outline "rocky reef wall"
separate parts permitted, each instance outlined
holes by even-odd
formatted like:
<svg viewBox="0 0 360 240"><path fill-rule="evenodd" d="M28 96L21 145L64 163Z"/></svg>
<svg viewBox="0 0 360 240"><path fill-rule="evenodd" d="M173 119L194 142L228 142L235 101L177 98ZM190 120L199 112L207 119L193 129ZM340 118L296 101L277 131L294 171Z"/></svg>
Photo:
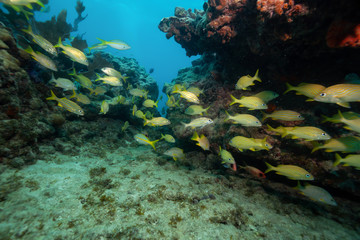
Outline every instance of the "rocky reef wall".
<svg viewBox="0 0 360 240"><path fill-rule="evenodd" d="M175 10L175 16L164 18L159 25L159 29L166 33L167 38L173 37L186 51L188 56L206 53L213 53L217 55L218 68L224 77L230 81L236 81L238 76L243 74L245 69L254 69L259 68L263 70L263 75L270 81L290 81L294 82L309 81L318 81L337 82L357 66L357 57L359 53L360 39L360 19L357 13L360 3L352 0L346 1L317 1L304 0L300 1L288 0L210 0L204 3L203 10L197 10L193 12L179 7Z"/></svg>

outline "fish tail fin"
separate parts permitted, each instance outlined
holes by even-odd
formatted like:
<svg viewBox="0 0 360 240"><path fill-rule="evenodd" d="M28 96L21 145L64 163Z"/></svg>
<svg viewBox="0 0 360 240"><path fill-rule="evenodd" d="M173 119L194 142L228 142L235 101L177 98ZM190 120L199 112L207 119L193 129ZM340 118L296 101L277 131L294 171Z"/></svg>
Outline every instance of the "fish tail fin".
<svg viewBox="0 0 360 240"><path fill-rule="evenodd" d="M54 47L63 47L62 41L60 36L58 42L58 43L59 44L54 45Z"/></svg>
<svg viewBox="0 0 360 240"><path fill-rule="evenodd" d="M267 123L268 130L275 132L276 132L276 130L268 124Z"/></svg>
<svg viewBox="0 0 360 240"><path fill-rule="evenodd" d="M125 83L126 83L126 80L130 77L124 77L122 78Z"/></svg>
<svg viewBox="0 0 360 240"><path fill-rule="evenodd" d="M180 123L184 126L185 130L188 126L189 125L183 122Z"/></svg>
<svg viewBox="0 0 360 240"><path fill-rule="evenodd" d="M314 141L311 143L313 144L313 148L311 152L312 153L320 149L321 147L322 146L318 143L320 142Z"/></svg>
<svg viewBox="0 0 360 240"><path fill-rule="evenodd" d="M210 108L210 106L209 106L205 109L204 113L209 114L207 112Z"/></svg>
<svg viewBox="0 0 360 240"><path fill-rule="evenodd" d="M73 72L68 74L68 75L75 76L76 76L76 70L74 66L73 68Z"/></svg>
<svg viewBox="0 0 360 240"><path fill-rule="evenodd" d="M225 109L225 112L227 116L224 120L224 122L229 120L231 116Z"/></svg>
<svg viewBox="0 0 360 240"><path fill-rule="evenodd" d="M342 162L343 159L341 157L337 152L335 155L335 158L336 160L333 164L334 167L338 165Z"/></svg>
<svg viewBox="0 0 360 240"><path fill-rule="evenodd" d="M145 91L145 93L144 98L147 99L148 97L148 95L149 91Z"/></svg>
<svg viewBox="0 0 360 240"><path fill-rule="evenodd" d="M344 116L343 115L339 109L338 112L338 113L340 117L339 121L342 122L344 120L346 120Z"/></svg>
<svg viewBox="0 0 360 240"><path fill-rule="evenodd" d="M323 119L321 122L322 123L328 122L332 122L334 120L332 118L324 115L322 115Z"/></svg>
<svg viewBox="0 0 360 240"><path fill-rule="evenodd" d="M159 140L160 142L160 139L159 139L152 141L148 141L149 145L151 145L156 152L155 142L156 144Z"/></svg>
<svg viewBox="0 0 360 240"><path fill-rule="evenodd" d="M94 80L96 81L100 81L101 79L100 80L101 76L97 73L96 72L97 79Z"/></svg>
<svg viewBox="0 0 360 240"><path fill-rule="evenodd" d="M29 4L28 4L24 6L28 7L26 8L33 9L33 8L30 2Z"/></svg>
<svg viewBox="0 0 360 240"><path fill-rule="evenodd" d="M301 184L299 180L297 183L297 186L295 187L293 187L293 189L298 190L300 190L304 188Z"/></svg>
<svg viewBox="0 0 360 240"><path fill-rule="evenodd" d="M270 165L269 163L265 162L265 163L268 168L264 173L266 174L267 173L271 171L275 170L274 166Z"/></svg>
<svg viewBox="0 0 360 240"><path fill-rule="evenodd" d="M282 139L283 138L288 135L288 131L286 130L287 129L282 126L279 126L280 130L284 131L283 132L281 135Z"/></svg>
<svg viewBox="0 0 360 240"><path fill-rule="evenodd" d="M52 75L50 81L49 79L49 83L54 82L55 82L56 79L55 78L53 73L52 71Z"/></svg>
<svg viewBox="0 0 360 240"><path fill-rule="evenodd" d="M159 98L155 103L154 105L155 105L157 109L158 105L158 104L160 100Z"/></svg>
<svg viewBox="0 0 360 240"><path fill-rule="evenodd" d="M72 95L68 98L72 99L70 98L75 98L76 97L76 93L74 89L73 90L73 95Z"/></svg>
<svg viewBox="0 0 360 240"><path fill-rule="evenodd" d="M91 95L95 92L92 88L88 87L85 88L88 89L90 91L90 95ZM96 93L95 95L97 95Z"/></svg>
<svg viewBox="0 0 360 240"><path fill-rule="evenodd" d="M269 114L267 114L264 112L262 112L263 116L261 122L265 122L263 121L269 117Z"/></svg>
<svg viewBox="0 0 360 240"><path fill-rule="evenodd" d="M230 95L230 96L232 100L232 103L231 101L230 106L234 104L239 100L232 95Z"/></svg>
<svg viewBox="0 0 360 240"><path fill-rule="evenodd" d="M221 154L221 150L222 150L221 146L219 146L219 155L218 153L219 157Z"/></svg>
<svg viewBox="0 0 360 240"><path fill-rule="evenodd" d="M285 94L289 92L289 91L293 91L294 90L294 86L293 86L286 82L285 85L286 83L287 90L282 94Z"/></svg>
<svg viewBox="0 0 360 240"><path fill-rule="evenodd" d="M52 90L51 91L51 96L45 99L48 100L57 100L58 99Z"/></svg>
<svg viewBox="0 0 360 240"><path fill-rule="evenodd" d="M195 130L194 133L191 139L192 140L197 141L199 138L198 134Z"/></svg>
<svg viewBox="0 0 360 240"><path fill-rule="evenodd" d="M95 38L101 42L99 45L107 45L107 41L99 38Z"/></svg>
<svg viewBox="0 0 360 240"><path fill-rule="evenodd" d="M258 68L253 78L254 80L255 82L255 80L261 82L262 82L258 74L259 73L259 69Z"/></svg>
<svg viewBox="0 0 360 240"><path fill-rule="evenodd" d="M161 136L160 140L165 138L165 134L164 136L161 132Z"/></svg>
<svg viewBox="0 0 360 240"><path fill-rule="evenodd" d="M146 120L146 116L143 116L144 124L143 126L145 126L151 122L147 119Z"/></svg>
<svg viewBox="0 0 360 240"><path fill-rule="evenodd" d="M30 23L27 29L22 29L22 31L30 35L33 35L33 32Z"/></svg>
<svg viewBox="0 0 360 240"><path fill-rule="evenodd" d="M43 8L46 6L39 0L36 0L35 3L39 5Z"/></svg>
<svg viewBox="0 0 360 240"><path fill-rule="evenodd" d="M33 55L35 53L33 49L32 49L30 45L25 49L23 50L31 55Z"/></svg>

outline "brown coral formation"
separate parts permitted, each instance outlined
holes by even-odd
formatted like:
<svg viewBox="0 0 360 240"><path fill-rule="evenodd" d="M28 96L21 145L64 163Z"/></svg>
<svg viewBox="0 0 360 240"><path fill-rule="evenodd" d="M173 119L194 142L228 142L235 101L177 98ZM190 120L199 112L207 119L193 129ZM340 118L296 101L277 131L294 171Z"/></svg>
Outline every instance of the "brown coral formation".
<svg viewBox="0 0 360 240"><path fill-rule="evenodd" d="M236 0L210 0L204 4L204 11L195 10L192 15L189 10L168 18L164 18L159 25L160 30L166 33L167 38L174 36L175 40L186 50L188 56L207 53L217 53L217 62L222 70L223 78L235 80L246 67L252 69L255 62L257 67L264 70L270 81L289 80L297 78L296 83L302 80L326 78L334 83L347 74L347 70L355 67L357 60L358 50L348 51L344 48L353 47L357 48L359 44L359 28L360 20L357 13L360 3L354 0L343 2L332 0L325 3L319 0L315 1L304 0L300 1L288 0L260 0L256 1ZM325 76L319 76L320 72L327 72ZM310 70L317 68L316 72ZM335 66L329 70L329 66ZM333 48L337 48L335 52Z"/></svg>

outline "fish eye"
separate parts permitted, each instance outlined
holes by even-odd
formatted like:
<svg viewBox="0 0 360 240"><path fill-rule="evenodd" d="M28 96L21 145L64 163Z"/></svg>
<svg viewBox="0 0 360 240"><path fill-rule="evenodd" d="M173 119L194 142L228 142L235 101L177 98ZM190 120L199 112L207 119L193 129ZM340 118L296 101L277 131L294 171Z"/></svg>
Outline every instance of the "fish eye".
<svg viewBox="0 0 360 240"><path fill-rule="evenodd" d="M327 134L323 132L321 135L324 136Z"/></svg>
<svg viewBox="0 0 360 240"><path fill-rule="evenodd" d="M298 115L298 118L302 118L302 116L300 115Z"/></svg>
<svg viewBox="0 0 360 240"><path fill-rule="evenodd" d="M269 146L266 142L265 145L267 148Z"/></svg>
<svg viewBox="0 0 360 240"><path fill-rule="evenodd" d="M310 178L310 174L306 174L306 176L305 174L306 178Z"/></svg>
<svg viewBox="0 0 360 240"><path fill-rule="evenodd" d="M321 93L320 95L321 97L325 97L326 95L326 93Z"/></svg>

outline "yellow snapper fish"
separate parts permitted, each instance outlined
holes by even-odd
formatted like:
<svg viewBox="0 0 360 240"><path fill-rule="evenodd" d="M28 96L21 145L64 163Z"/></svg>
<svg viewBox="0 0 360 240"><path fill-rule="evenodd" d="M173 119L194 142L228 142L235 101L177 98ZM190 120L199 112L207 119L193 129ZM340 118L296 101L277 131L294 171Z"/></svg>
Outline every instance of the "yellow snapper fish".
<svg viewBox="0 0 360 240"><path fill-rule="evenodd" d="M199 94L205 94L202 92L204 91L196 87L191 87L187 89L187 91L193 93L198 97L201 95Z"/></svg>
<svg viewBox="0 0 360 240"><path fill-rule="evenodd" d="M148 99L143 102L143 106L149 108L153 108L155 105L156 109L158 107L157 103L158 105L159 100L155 102L152 100L150 99Z"/></svg>
<svg viewBox="0 0 360 240"><path fill-rule="evenodd" d="M239 107L245 107L249 109L249 110L262 109L266 109L268 108L266 103L261 99L257 97L251 96L247 97L243 96L239 99L237 99L233 96L231 95L232 100L233 100L230 104L230 106L237 103L239 104Z"/></svg>
<svg viewBox="0 0 360 240"><path fill-rule="evenodd" d="M145 116L146 118L151 119L152 119L154 114L149 111L146 111Z"/></svg>
<svg viewBox="0 0 360 240"><path fill-rule="evenodd" d="M84 112L81 107L74 102L64 97L62 98L55 97L57 96L51 90L51 97L46 98L46 100L54 100L58 102L58 106L65 108L68 111L76 114L82 116L84 115Z"/></svg>
<svg viewBox="0 0 360 240"><path fill-rule="evenodd" d="M326 88L316 95L314 99L316 101L330 103L335 103L343 107L350 108L349 102L353 102L360 101L360 84L337 84Z"/></svg>
<svg viewBox="0 0 360 240"><path fill-rule="evenodd" d="M88 61L84 53L78 49L75 48L69 45L63 45L63 44L60 37L57 45L55 45L55 47L59 47L63 50L62 52L69 57L72 61L77 62L84 65L89 66Z"/></svg>
<svg viewBox="0 0 360 240"><path fill-rule="evenodd" d="M315 144L315 146L312 151L312 153L320 149L325 149L325 152L333 152L337 151L344 152L355 152L360 151L360 138L355 136L348 136L346 137L342 137L340 138L327 140L323 145L319 145L319 146Z"/></svg>
<svg viewBox="0 0 360 240"><path fill-rule="evenodd" d="M283 132L281 136L282 137L286 137L284 136L291 135L292 137L292 139L296 139L300 138L304 139L308 141L319 140L328 140L331 138L329 134L328 134L324 131L323 130L316 127L308 126L302 126L300 127L294 127L290 129L283 128Z"/></svg>
<svg viewBox="0 0 360 240"><path fill-rule="evenodd" d="M161 134L161 139L163 139L167 142L171 143L175 143L175 139L172 135L166 134L165 135Z"/></svg>
<svg viewBox="0 0 360 240"><path fill-rule="evenodd" d="M305 184L304 186L301 186L300 182L299 182L297 187L294 188L297 190L303 195L309 198L314 201L319 202L330 205L334 206L338 206L336 202L330 194L324 189L320 187L309 184Z"/></svg>
<svg viewBox="0 0 360 240"><path fill-rule="evenodd" d="M259 69L258 69L253 77L249 76L251 75L242 76L237 82L235 86L235 89L240 90L249 90L248 87L251 86L255 85L254 82L254 81L258 81L261 82L261 80L258 75L259 71Z"/></svg>
<svg viewBox="0 0 360 240"><path fill-rule="evenodd" d="M73 90L73 94L70 98L70 99L72 98L76 98L77 101L82 103L85 104L90 104L91 102L89 98L85 95L80 93L81 94L78 94L74 91L76 90Z"/></svg>
<svg viewBox="0 0 360 240"><path fill-rule="evenodd" d="M284 135L285 136L287 132L288 132L294 129L294 127L286 127L280 126L276 128L272 128L271 126L267 124L268 130L269 130L278 134L282 135L282 136Z"/></svg>
<svg viewBox="0 0 360 240"><path fill-rule="evenodd" d="M105 76L101 77L100 75L96 74L98 78L94 81L103 81L104 84L107 84L113 86L123 86L123 85L120 80L116 77L110 76Z"/></svg>
<svg viewBox="0 0 360 240"><path fill-rule="evenodd" d="M179 108L179 103L180 99L177 101L176 101L174 96L172 94L171 96L167 95L168 99L166 103L166 106L170 108L171 108L178 106Z"/></svg>
<svg viewBox="0 0 360 240"><path fill-rule="evenodd" d="M322 91L326 88L325 86L318 84L306 83L302 83L297 86L293 86L288 83L286 83L287 89L283 94L285 94L291 91L296 91L296 95L303 95L310 98L311 101Z"/></svg>
<svg viewBox="0 0 360 240"><path fill-rule="evenodd" d="M174 93L179 93L181 97L182 98L186 99L189 103L190 102L198 104L200 103L200 101L197 96L193 93L185 90L181 91L180 90L176 90L176 91L171 92Z"/></svg>
<svg viewBox="0 0 360 240"><path fill-rule="evenodd" d="M263 121L268 118L270 118L274 120L291 121L297 121L304 120L304 118L301 114L294 111L288 110L279 110L274 112L270 114L264 114L263 117Z"/></svg>
<svg viewBox="0 0 360 240"><path fill-rule="evenodd" d="M207 113L207 111L210 107L210 106L205 109L200 105L193 105L189 106L185 111L185 114L190 115L201 115L202 117L203 113Z"/></svg>
<svg viewBox="0 0 360 240"><path fill-rule="evenodd" d="M225 164L236 164L235 160L231 153L225 149L222 149L219 145L219 155L221 156L222 162L220 163Z"/></svg>
<svg viewBox="0 0 360 240"><path fill-rule="evenodd" d="M357 132L358 133L360 133L360 118L352 119L346 119L339 110L338 113L340 117L341 118L337 121L345 124L348 125L344 127L345 129Z"/></svg>
<svg viewBox="0 0 360 240"><path fill-rule="evenodd" d="M302 168L294 165L279 165L276 167L273 166L266 162L265 163L268 168L265 172L265 174L271 171L277 171L275 172L279 175L282 175L292 180L305 180L309 181L314 180L314 178L309 172Z"/></svg>
<svg viewBox="0 0 360 240"><path fill-rule="evenodd" d="M148 137L143 134L136 134L134 137L135 140L140 144L144 145L148 145L152 146L154 150L156 150L155 145L155 143L159 141L159 138L158 140L150 141Z"/></svg>
<svg viewBox="0 0 360 240"><path fill-rule="evenodd" d="M136 88L134 89L130 89L129 92L132 96L143 97L146 99L147 99L147 97L148 91L142 89Z"/></svg>
<svg viewBox="0 0 360 240"><path fill-rule="evenodd" d="M331 117L328 117L323 115L321 116L325 119L320 123L330 122L337 123L339 123L341 118L339 114L337 114L339 113L335 114ZM343 112L342 115L345 119L350 120L356 119L360 118L360 114L354 112L350 112L351 111L347 112Z"/></svg>
<svg viewBox="0 0 360 240"><path fill-rule="evenodd" d="M138 110L135 112L135 116L138 118L144 119L145 118L145 114L140 110Z"/></svg>
<svg viewBox="0 0 360 240"><path fill-rule="evenodd" d="M90 95L94 94L97 95L102 95L108 91L103 87L99 86L98 86L94 89L90 88L86 88L90 91Z"/></svg>
<svg viewBox="0 0 360 240"><path fill-rule="evenodd" d="M30 4L35 3L41 6L41 7L45 7L43 3L39 0L1 0L0 2L1 2L7 5L16 6L25 6L29 8L29 9L33 9L32 5Z"/></svg>
<svg viewBox="0 0 360 240"><path fill-rule="evenodd" d="M57 68L55 64L50 58L43 54L37 51L35 53L34 51L29 45L29 47L24 50L31 55L33 59L37 61L40 64L46 68L47 68L53 71L57 71Z"/></svg>
<svg viewBox="0 0 360 240"><path fill-rule="evenodd" d="M126 130L129 126L129 122L127 121L126 121L121 129L121 132L127 131Z"/></svg>
<svg viewBox="0 0 360 240"><path fill-rule="evenodd" d="M183 122L181 122L184 126L185 130L187 127L191 127L193 129L199 127L201 128L209 124L212 124L213 122L213 120L209 118L203 117L199 118L193 120L189 123L187 124Z"/></svg>
<svg viewBox="0 0 360 240"><path fill-rule="evenodd" d="M97 38L101 43L97 45L100 46L109 46L115 49L120 50L127 50L131 48L128 44L120 40L112 40L108 41L98 38Z"/></svg>
<svg viewBox="0 0 360 240"><path fill-rule="evenodd" d="M88 49L89 52L90 54L92 50L102 50L108 47L107 45L101 45L101 43L97 44L92 45L94 46L88 47Z"/></svg>
<svg viewBox="0 0 360 240"><path fill-rule="evenodd" d="M126 100L126 98L124 96L120 95L119 96L113 97L108 103L111 105L124 104Z"/></svg>
<svg viewBox="0 0 360 240"><path fill-rule="evenodd" d="M233 116L231 116L226 110L227 118L223 121L226 121L231 120L233 123L248 127L258 127L262 126L262 125L259 119L258 120L255 116L248 114L237 114Z"/></svg>
<svg viewBox="0 0 360 240"><path fill-rule="evenodd" d="M350 166L354 167L358 170L360 170L360 154L356 154L348 155L344 158L343 158L338 154L336 152L335 156L336 160L333 165L334 166L336 166L343 162L344 166Z"/></svg>
<svg viewBox="0 0 360 240"><path fill-rule="evenodd" d="M119 79L122 79L125 83L126 81L129 77L122 76L122 74L118 71L112 68L108 67L105 67L101 69L103 72L109 76L111 76L115 77Z"/></svg>
<svg viewBox="0 0 360 240"><path fill-rule="evenodd" d="M28 29L23 29L21 30L33 37L33 41L37 44L47 52L55 56L57 56L57 52L54 46L47 40L40 35L34 34L30 25L29 25Z"/></svg>
<svg viewBox="0 0 360 240"><path fill-rule="evenodd" d="M102 101L100 113L98 114L107 114L107 113L109 110L109 104L108 102L104 100L105 101Z"/></svg>
<svg viewBox="0 0 360 240"><path fill-rule="evenodd" d="M258 93L252 96L257 97L264 101L266 103L267 103L272 100L278 97L279 95L278 93L271 91L263 91Z"/></svg>
<svg viewBox="0 0 360 240"><path fill-rule="evenodd" d="M76 86L74 84L71 80L63 78L59 78L55 79L54 75L52 72L52 77L49 83L54 83L56 84L55 87L59 87L64 89L65 91L72 90L77 90Z"/></svg>
<svg viewBox="0 0 360 240"><path fill-rule="evenodd" d="M138 110L136 105L133 105L132 114L134 116L136 111Z"/></svg>
<svg viewBox="0 0 360 240"><path fill-rule="evenodd" d="M173 158L175 162L178 159L183 160L185 158L185 154L184 154L182 149L175 147L174 147L164 152L164 155L168 156Z"/></svg>
<svg viewBox="0 0 360 240"><path fill-rule="evenodd" d="M171 123L168 119L161 117L157 117L150 119L146 119L144 116L143 120L144 118L144 126L149 125L153 127L159 126L163 126L171 124Z"/></svg>
<svg viewBox="0 0 360 240"><path fill-rule="evenodd" d="M268 150L272 148L271 144L267 143L266 141L267 137L266 137L263 139L259 139L249 138L241 136L236 136L230 140L229 145L230 145L242 152L244 150L258 151L263 150Z"/></svg>
<svg viewBox="0 0 360 240"><path fill-rule="evenodd" d="M82 74L77 74L75 68L73 68L73 73L69 73L69 75L74 77L76 80L77 81L79 82L81 86L90 90L91 92L90 88L91 89L93 84L91 80Z"/></svg>
<svg viewBox="0 0 360 240"><path fill-rule="evenodd" d="M199 142L196 145L200 146L202 149L206 151L207 149L209 152L210 148L209 150L210 145L209 141L203 134L199 137L196 131L195 131L191 139L191 140Z"/></svg>
<svg viewBox="0 0 360 240"><path fill-rule="evenodd" d="M186 90L185 86L181 84L175 84L172 88L172 92L182 91Z"/></svg>

